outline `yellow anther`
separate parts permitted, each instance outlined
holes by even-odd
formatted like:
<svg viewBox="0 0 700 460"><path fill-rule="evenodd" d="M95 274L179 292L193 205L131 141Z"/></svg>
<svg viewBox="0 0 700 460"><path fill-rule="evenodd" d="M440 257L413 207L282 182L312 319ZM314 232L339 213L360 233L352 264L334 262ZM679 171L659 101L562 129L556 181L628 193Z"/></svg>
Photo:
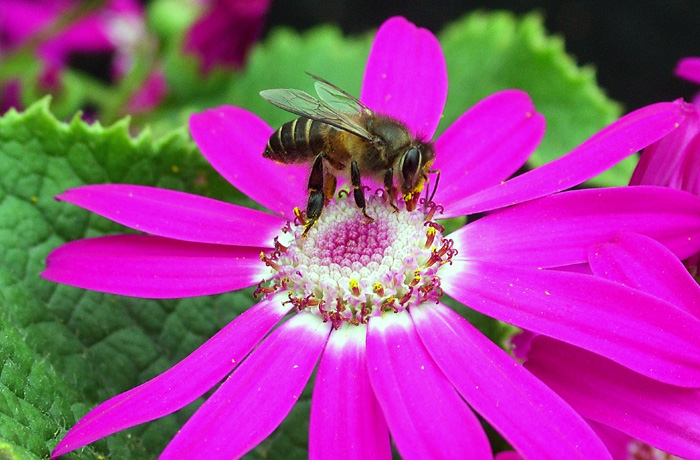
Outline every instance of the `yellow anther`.
<svg viewBox="0 0 700 460"><path fill-rule="evenodd" d="M381 296L385 295L384 294L384 290L383 285L379 282L375 282L373 286L373 288L374 292Z"/></svg>
<svg viewBox="0 0 700 460"><path fill-rule="evenodd" d="M303 214L299 207L294 207L293 212L300 225L306 225L307 223L306 219Z"/></svg>
<svg viewBox="0 0 700 460"><path fill-rule="evenodd" d="M418 269L416 269L414 273L414 276L410 284L410 286L415 286L420 282L422 278L420 274L420 270Z"/></svg>
<svg viewBox="0 0 700 460"><path fill-rule="evenodd" d="M353 294L353 295L358 296L360 295L359 282L355 279L351 279L349 282L349 286Z"/></svg>
<svg viewBox="0 0 700 460"><path fill-rule="evenodd" d="M272 268L277 271L279 271L279 265L269 257L264 254L264 252L261 252L260 257L261 261L265 262L266 265Z"/></svg>
<svg viewBox="0 0 700 460"><path fill-rule="evenodd" d="M427 237L426 242L424 247L427 249L428 248L433 244L437 231L434 227L428 225L428 229L426 233Z"/></svg>

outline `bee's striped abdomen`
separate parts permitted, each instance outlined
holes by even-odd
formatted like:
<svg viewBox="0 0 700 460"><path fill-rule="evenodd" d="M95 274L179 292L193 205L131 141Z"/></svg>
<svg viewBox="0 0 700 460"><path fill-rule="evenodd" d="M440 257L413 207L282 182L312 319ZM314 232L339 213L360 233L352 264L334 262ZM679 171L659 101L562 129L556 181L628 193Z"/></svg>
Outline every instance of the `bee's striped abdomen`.
<svg viewBox="0 0 700 460"><path fill-rule="evenodd" d="M284 163L300 163L316 157L323 150L324 144L324 138L332 127L322 122L303 117L301 117L284 124L271 135L268 141L263 157Z"/></svg>

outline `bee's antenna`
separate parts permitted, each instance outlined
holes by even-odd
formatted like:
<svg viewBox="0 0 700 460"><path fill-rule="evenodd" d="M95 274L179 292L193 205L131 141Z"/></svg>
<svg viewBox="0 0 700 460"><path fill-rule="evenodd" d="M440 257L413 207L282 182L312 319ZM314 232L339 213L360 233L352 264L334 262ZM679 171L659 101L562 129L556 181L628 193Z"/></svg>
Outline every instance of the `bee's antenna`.
<svg viewBox="0 0 700 460"><path fill-rule="evenodd" d="M436 174L436 178L434 187L429 199L426 203L426 204L432 202L433 199L436 193L439 182L440 176L440 170L430 170L427 172L431 173L435 173Z"/></svg>
<svg viewBox="0 0 700 460"><path fill-rule="evenodd" d="M425 175L427 176L424 176L425 180L425 197L423 203L423 210L427 209L428 203L429 202L428 198L429 194L430 182L429 176Z"/></svg>

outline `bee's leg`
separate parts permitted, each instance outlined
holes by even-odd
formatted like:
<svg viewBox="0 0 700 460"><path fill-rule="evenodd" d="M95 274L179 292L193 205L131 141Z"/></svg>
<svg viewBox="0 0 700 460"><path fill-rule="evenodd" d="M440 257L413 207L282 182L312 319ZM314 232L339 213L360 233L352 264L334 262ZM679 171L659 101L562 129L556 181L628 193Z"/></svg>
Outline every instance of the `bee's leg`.
<svg viewBox="0 0 700 460"><path fill-rule="evenodd" d="M309 231L320 216L324 205L324 182L323 159L323 155L318 155L314 162L308 183L308 189L309 195L307 203L307 221L302 236L306 236L307 232Z"/></svg>
<svg viewBox="0 0 700 460"><path fill-rule="evenodd" d="M398 212L399 210L394 202L396 194L396 189L393 184L393 167L387 170L384 177L384 187L389 200L389 204L391 205L395 212Z"/></svg>
<svg viewBox="0 0 700 460"><path fill-rule="evenodd" d="M357 162L353 161L351 163L351 181L353 188L353 195L356 205L362 210L363 214L370 222L375 220L366 213L366 205L365 201L364 192L361 182L361 177Z"/></svg>
<svg viewBox="0 0 700 460"><path fill-rule="evenodd" d="M323 189L324 189L325 204L328 204L333 198L335 194L337 182L336 176L328 172L325 176L325 180Z"/></svg>

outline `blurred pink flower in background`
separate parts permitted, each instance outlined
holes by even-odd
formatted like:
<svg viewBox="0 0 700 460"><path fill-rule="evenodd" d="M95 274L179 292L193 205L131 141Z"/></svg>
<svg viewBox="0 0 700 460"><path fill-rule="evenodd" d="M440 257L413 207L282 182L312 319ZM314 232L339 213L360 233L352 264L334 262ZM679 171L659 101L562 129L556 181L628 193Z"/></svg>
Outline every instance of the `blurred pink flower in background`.
<svg viewBox="0 0 700 460"><path fill-rule="evenodd" d="M20 94L21 88L21 83L17 80L10 80L10 81L1 86L0 87L0 115L4 114L8 110L12 108L19 110L21 107L21 98Z"/></svg>
<svg viewBox="0 0 700 460"><path fill-rule="evenodd" d="M112 69L113 78L119 78L129 70L132 60L131 56L134 48L145 36L145 27L142 8L139 2L134 0L109 0L104 7L94 11L90 11L46 37L39 36L67 13L80 11L81 2L68 0L50 0L39 2L24 0L3 0L0 4L0 29L5 31L0 37L0 50L9 50L16 49L35 37L39 37L40 41L37 51L44 64L42 82L49 87L55 87L60 84L61 72L66 67L71 53L88 53L115 52Z"/></svg>
<svg viewBox="0 0 700 460"><path fill-rule="evenodd" d="M0 51L5 52L20 46L43 29L49 26L60 16L76 6L78 2L71 0L49 0L38 2L27 0L4 0L0 5Z"/></svg>
<svg viewBox="0 0 700 460"><path fill-rule="evenodd" d="M148 46L151 40L145 28L144 10L137 0L109 0L99 9L82 11L83 2L70 0L48 0L40 2L25 0L3 0L0 4L0 55L14 51L36 39L37 54L43 65L39 83L44 91L60 90L63 70L67 67L72 56L83 54L113 53L110 69L111 82L116 82L130 72L133 66L138 47ZM167 85L163 71L155 70L146 77L144 84L135 91L127 105L127 109L133 112L144 111L154 107L167 93ZM18 80L13 80L2 89L0 110L4 111L11 106L20 109L19 95L21 90Z"/></svg>
<svg viewBox="0 0 700 460"><path fill-rule="evenodd" d="M203 71L207 73L217 66L238 68L243 65L250 49L262 34L266 17L270 6L270 0L200 0L205 6L204 12L187 33L184 46L186 51L197 54L200 58Z"/></svg>
<svg viewBox="0 0 700 460"><path fill-rule="evenodd" d="M162 69L156 68L146 79L141 86L132 96L128 102L126 110L130 113L136 113L148 111L156 107L167 94L168 90L167 80Z"/></svg>

